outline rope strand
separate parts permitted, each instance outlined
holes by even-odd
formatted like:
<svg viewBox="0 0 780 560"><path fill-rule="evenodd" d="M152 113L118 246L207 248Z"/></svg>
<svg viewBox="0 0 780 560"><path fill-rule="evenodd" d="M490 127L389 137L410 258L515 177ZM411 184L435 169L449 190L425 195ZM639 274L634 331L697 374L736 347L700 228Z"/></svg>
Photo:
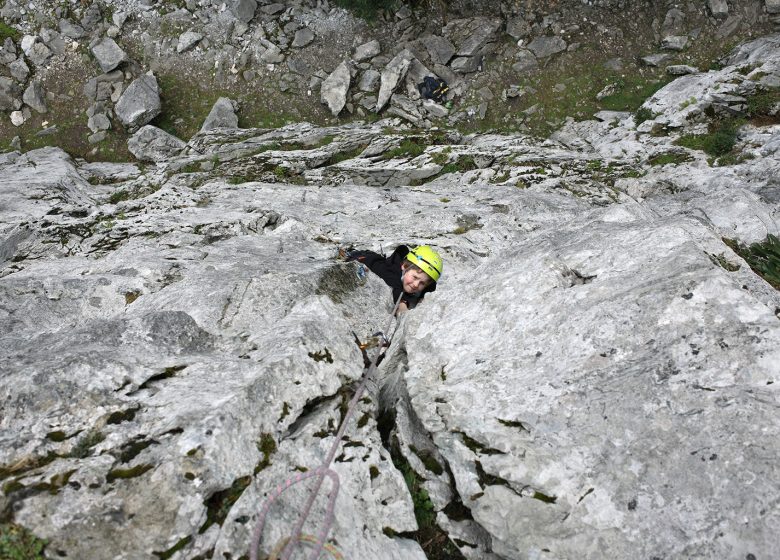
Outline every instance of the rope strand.
<svg viewBox="0 0 780 560"><path fill-rule="evenodd" d="M362 395L366 388L368 380L372 377L377 369L379 360L392 340L391 335L385 344L379 346L378 351L371 363L364 371L362 379L349 404L330 450L321 466L311 471L299 474L287 480L276 488L269 496L260 513L252 538L250 549L250 560L258 560L258 550L267 515L274 502L289 488L309 478L317 477L317 481L311 491L306 503L290 537L282 539L280 560L289 560L301 542L312 543L311 537L302 533L302 529L310 514L325 477L331 478L332 486L328 495L328 504L323 525L314 543L314 550L308 560L317 560L325 548L335 558L342 557L335 548L329 545L326 548L326 541L335 518L335 505L340 486L339 476L330 466L339 448L347 426ZM403 296L403 291L397 299L384 332L389 332L397 313ZM274 549L271 559L275 560L280 544Z"/></svg>

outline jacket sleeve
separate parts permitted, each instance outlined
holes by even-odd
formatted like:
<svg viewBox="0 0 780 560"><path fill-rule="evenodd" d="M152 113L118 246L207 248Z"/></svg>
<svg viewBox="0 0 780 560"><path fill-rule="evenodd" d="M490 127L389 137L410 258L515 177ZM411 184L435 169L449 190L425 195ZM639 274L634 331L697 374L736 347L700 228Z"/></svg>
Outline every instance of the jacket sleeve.
<svg viewBox="0 0 780 560"><path fill-rule="evenodd" d="M377 263L381 263L385 260L384 256L375 252L366 250L358 250L349 252L347 257L349 261L356 261L366 265L373 270Z"/></svg>

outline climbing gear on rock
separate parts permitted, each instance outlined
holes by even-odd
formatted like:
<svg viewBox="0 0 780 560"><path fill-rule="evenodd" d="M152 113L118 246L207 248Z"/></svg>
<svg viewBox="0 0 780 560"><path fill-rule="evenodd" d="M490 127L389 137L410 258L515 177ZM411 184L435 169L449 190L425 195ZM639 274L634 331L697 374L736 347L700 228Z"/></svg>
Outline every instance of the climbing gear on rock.
<svg viewBox="0 0 780 560"><path fill-rule="evenodd" d="M434 282L438 281L443 271L443 262L440 255L428 245L422 245L410 249L405 259L418 267L431 277Z"/></svg>
<svg viewBox="0 0 780 560"><path fill-rule="evenodd" d="M258 560L259 545L268 511L281 494L292 486L310 478L316 477L315 484L291 535L282 539L274 548L268 560L289 560L298 545L302 542L313 544L314 551L308 560L318 560L323 551L327 551L337 560L342 558L331 551L334 547L326 543L331 527L335 519L335 504L340 485L338 474L330 467L342 442L349 421L353 415L356 407L392 340L394 332L389 338L382 333L390 331L400 305L403 293L396 300L388 322L387 328L372 335L378 340L377 346L378 350L369 366L365 368L360 383L349 403L330 450L322 465L315 469L297 475L278 486L268 497L259 515L250 546L250 560ZM302 533L303 527L310 514L325 477L329 478L332 482L324 521L317 537Z"/></svg>

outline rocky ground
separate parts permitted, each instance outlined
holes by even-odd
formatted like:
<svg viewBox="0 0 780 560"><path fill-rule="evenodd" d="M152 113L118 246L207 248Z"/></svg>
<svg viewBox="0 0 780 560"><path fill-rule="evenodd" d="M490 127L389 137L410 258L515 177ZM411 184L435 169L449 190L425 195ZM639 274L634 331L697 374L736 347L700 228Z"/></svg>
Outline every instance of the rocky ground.
<svg viewBox="0 0 780 560"><path fill-rule="evenodd" d="M392 27L365 23L329 5L253 3L179 3L63 4L54 27L47 13L6 1L0 16L22 30L4 45L8 69L29 65L25 82L8 77L7 118L22 118L15 149L0 155L0 538L0 552L12 558L243 559L263 502L278 483L320 465L365 364L354 337L364 339L386 324L391 298L382 281L334 258L339 245L387 251L401 242L430 243L443 253L446 268L438 290L400 321L387 357L358 407L333 466L342 482L330 544L346 558L772 558L779 526L777 380L780 373L780 159L780 35L767 35L731 50L711 69L678 68L695 45L771 27L776 2L711 2L677 8L620 2L556 3L560 18L537 18L545 8L532 5L450 3L458 18L421 20L421 5L391 16ZM672 56L660 71L680 74L656 92L627 72L622 82L604 76L602 101L644 93L637 106L582 105L588 119L533 96L555 132L542 141L532 136L535 112L506 112L528 133L468 133L498 107L514 107L532 95L513 82L487 102L471 98L482 76L500 76L502 49L512 51L513 64L536 63L535 83L588 51L566 35L575 7L588 13L661 14L648 29ZM162 64L175 50L210 67L227 82L261 84L324 37L333 37L332 59L309 60L323 75L305 80L317 111L339 114L277 127L246 127L248 100L219 89L188 100L204 108L175 116L165 91L172 91ZM456 74L478 59L485 64L453 80L452 108L414 98L415 67ZM273 507L261 541L261 559L288 535L306 496L299 486ZM36 137L40 119L56 118L55 107L77 111L81 123ZM220 66L214 61L236 43L256 50L233 72L240 51ZM58 36L80 35L58 54L56 36L28 28L36 21ZM436 68L429 59L447 40L456 51ZM165 40L159 33L185 14L188 22ZM305 532L314 534L326 508L322 500ZM133 161L100 162L109 146ZM88 62L94 79L69 90ZM226 20L230 29L221 44L212 37ZM73 136L63 147L27 148ZM387 38L405 33L410 42L388 45ZM578 13L584 30L600 26ZM438 45L421 53L417 40ZM359 89L373 75L375 90ZM344 122L351 109L362 121Z"/></svg>
<svg viewBox="0 0 780 560"><path fill-rule="evenodd" d="M91 160L127 161L126 139L139 126L150 122L185 141L195 134L216 98L226 96L239 102L242 127L275 126L306 120L320 125L397 115L416 127L445 126L467 131L486 130L526 132L545 137L568 117L589 118L600 109L633 110L673 75L712 67L737 42L772 31L779 9L773 0L676 2L569 1L559 2L419 2L383 10L349 11L362 3L353 0L276 2L249 0L166 0L31 2L7 0L0 10L0 112L0 144L30 149L50 144ZM155 75L159 96L140 117L130 119L117 104L137 104L138 90L131 85L147 72ZM425 75L447 80L450 90L442 103L422 102L417 86Z"/></svg>

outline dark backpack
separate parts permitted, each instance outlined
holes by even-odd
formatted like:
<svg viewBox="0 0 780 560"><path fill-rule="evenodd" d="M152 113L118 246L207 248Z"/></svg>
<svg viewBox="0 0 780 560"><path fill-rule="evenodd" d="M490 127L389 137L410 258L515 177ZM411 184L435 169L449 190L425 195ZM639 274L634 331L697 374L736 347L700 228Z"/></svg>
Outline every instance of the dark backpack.
<svg viewBox="0 0 780 560"><path fill-rule="evenodd" d="M424 78L422 83L418 84L418 89L421 95L425 99L431 99L438 103L442 103L449 88L448 87L447 82L440 78L429 76Z"/></svg>

